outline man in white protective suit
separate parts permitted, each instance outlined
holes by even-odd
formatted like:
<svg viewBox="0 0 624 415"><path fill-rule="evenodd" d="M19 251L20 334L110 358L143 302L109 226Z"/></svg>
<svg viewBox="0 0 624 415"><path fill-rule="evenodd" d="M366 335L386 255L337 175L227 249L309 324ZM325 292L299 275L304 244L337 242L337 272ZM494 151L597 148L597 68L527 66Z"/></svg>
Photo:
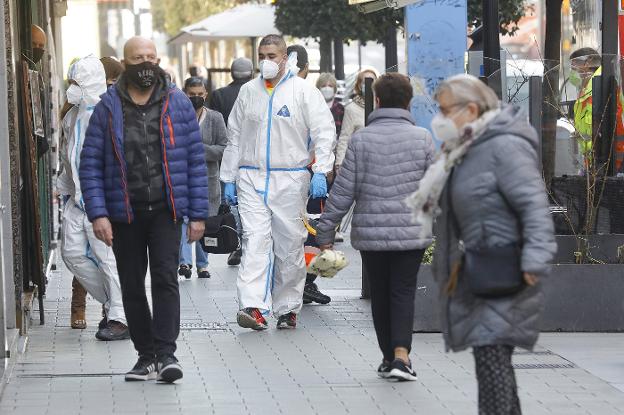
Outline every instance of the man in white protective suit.
<svg viewBox="0 0 624 415"><path fill-rule="evenodd" d="M68 73L69 87L67 91L67 102L73 106L62 119L63 137L60 154L62 170L57 183L57 189L66 201L63 213L61 254L66 265L90 295L104 305L105 317L100 323L96 338L106 341L129 339L129 333L123 308L120 284L114 255L112 249L95 237L92 226L85 212L78 173L81 153L87 127L95 106L100 100L99 96L106 91L106 79L104 67L97 57L90 55L75 62L70 68Z"/></svg>
<svg viewBox="0 0 624 415"><path fill-rule="evenodd" d="M325 196L327 192L326 174L331 171L334 161L335 127L333 118L319 90L299 77L289 64L284 39L278 35L268 35L261 40L258 51L262 76L245 84L241 89L228 122L229 140L223 156L220 177L224 184L224 196L228 204L238 204L243 230L243 255L237 283L240 310L236 320L241 327L264 331L268 326L265 317L271 310L278 320L277 328L296 328L297 314L301 309L306 273L303 244L307 234L302 220L308 195L315 197ZM307 167L314 159L312 181Z"/></svg>

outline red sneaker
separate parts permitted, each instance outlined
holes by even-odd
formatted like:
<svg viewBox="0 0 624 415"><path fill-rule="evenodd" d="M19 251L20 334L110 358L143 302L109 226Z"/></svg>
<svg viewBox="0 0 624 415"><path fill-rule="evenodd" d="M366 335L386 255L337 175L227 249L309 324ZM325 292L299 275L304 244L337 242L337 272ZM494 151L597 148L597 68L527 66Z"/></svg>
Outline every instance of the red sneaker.
<svg viewBox="0 0 624 415"><path fill-rule="evenodd" d="M237 315L237 322L240 327L253 329L254 330L264 330L268 328L268 325L264 317L258 308L246 308L239 311Z"/></svg>
<svg viewBox="0 0 624 415"><path fill-rule="evenodd" d="M292 329L296 328L297 321L297 317L295 313L291 312L281 316L278 318L277 327L279 329Z"/></svg>

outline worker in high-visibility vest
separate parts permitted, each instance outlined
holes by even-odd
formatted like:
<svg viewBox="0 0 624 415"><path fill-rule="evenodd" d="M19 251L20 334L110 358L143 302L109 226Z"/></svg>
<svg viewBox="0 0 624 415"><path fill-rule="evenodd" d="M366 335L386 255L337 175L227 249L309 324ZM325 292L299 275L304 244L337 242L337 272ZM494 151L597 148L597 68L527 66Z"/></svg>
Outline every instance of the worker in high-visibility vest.
<svg viewBox="0 0 624 415"><path fill-rule="evenodd" d="M569 82L580 90L574 106L574 126L579 137L579 150L584 159L584 166L588 168L592 147L593 129L592 122L593 102L592 95L593 77L602 75L601 56L594 48L585 47L577 50L570 55L571 67ZM623 105L624 99L618 86L616 122L615 171L620 172L624 158L624 138Z"/></svg>

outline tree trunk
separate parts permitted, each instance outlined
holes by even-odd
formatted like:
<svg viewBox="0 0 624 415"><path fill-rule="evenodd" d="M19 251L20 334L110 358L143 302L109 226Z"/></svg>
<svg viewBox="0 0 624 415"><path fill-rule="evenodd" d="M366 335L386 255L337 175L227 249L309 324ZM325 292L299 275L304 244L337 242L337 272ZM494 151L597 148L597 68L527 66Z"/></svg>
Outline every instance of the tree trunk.
<svg viewBox="0 0 624 415"><path fill-rule="evenodd" d="M547 188L550 192L552 180L554 176L556 143L556 127L560 104L559 81L560 62L561 20L561 12L562 0L546 0L546 24L544 58L543 99L542 116L542 155L543 173Z"/></svg>
<svg viewBox="0 0 624 415"><path fill-rule="evenodd" d="M335 38L334 41L334 73L337 80L345 80L344 63L344 53L343 42L344 42L343 38Z"/></svg>
<svg viewBox="0 0 624 415"><path fill-rule="evenodd" d="M385 45L385 64L386 72L398 72L398 58L397 35L397 31L395 27L389 27L386 34Z"/></svg>
<svg viewBox="0 0 624 415"><path fill-rule="evenodd" d="M332 72L332 42L331 38L327 37L321 37L320 42L320 72Z"/></svg>

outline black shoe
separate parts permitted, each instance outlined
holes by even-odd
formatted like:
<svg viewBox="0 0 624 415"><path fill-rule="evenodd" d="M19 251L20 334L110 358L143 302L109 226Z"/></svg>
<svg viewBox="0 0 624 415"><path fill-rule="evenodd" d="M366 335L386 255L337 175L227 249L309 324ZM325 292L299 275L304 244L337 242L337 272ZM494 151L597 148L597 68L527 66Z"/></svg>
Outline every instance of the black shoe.
<svg viewBox="0 0 624 415"><path fill-rule="evenodd" d="M240 249L233 252L228 256L227 263L230 266L235 266L241 264L242 250L241 251Z"/></svg>
<svg viewBox="0 0 624 415"><path fill-rule="evenodd" d="M281 316L278 318L277 327L279 329L292 329L296 328L297 321L297 317L295 313L291 312Z"/></svg>
<svg viewBox="0 0 624 415"><path fill-rule="evenodd" d="M402 360L398 359L394 359L391 365L391 369L387 378L402 381L413 381L417 380L417 376L415 371L411 368L411 364L405 364Z"/></svg>
<svg viewBox="0 0 624 415"><path fill-rule="evenodd" d="M129 330L127 326L124 324L113 320L109 320L103 329L98 330L95 336L98 339L104 341L110 341L125 340L130 338Z"/></svg>
<svg viewBox="0 0 624 415"><path fill-rule="evenodd" d="M198 278L210 278L211 276L211 275L208 270L204 268L205 269L200 268L199 270L198 268Z"/></svg>
<svg viewBox="0 0 624 415"><path fill-rule="evenodd" d="M240 327L246 328L250 328L254 330L264 330L268 328L266 320L258 308L246 308L241 310L237 314L237 322Z"/></svg>
<svg viewBox="0 0 624 415"><path fill-rule="evenodd" d="M192 274L192 270L191 269L192 267L193 266L184 264L179 266L178 275L183 276L187 279L190 279Z"/></svg>
<svg viewBox="0 0 624 415"><path fill-rule="evenodd" d="M160 382L173 383L183 377L183 372L181 367L177 359L173 356L165 356L158 359L157 368L158 374L156 379Z"/></svg>
<svg viewBox="0 0 624 415"><path fill-rule="evenodd" d="M305 284L304 288L304 292L303 299L305 304L307 299L308 302L315 302L321 304L327 304L331 301L331 297L324 294L319 291L317 286L314 282L310 282Z"/></svg>
<svg viewBox="0 0 624 415"><path fill-rule="evenodd" d="M387 361L384 359L377 369L377 375L381 378L388 378L392 368L391 367L391 362Z"/></svg>
<svg viewBox="0 0 624 415"><path fill-rule="evenodd" d="M108 322L106 317L103 317L101 321L98 324L98 331L102 330L106 328Z"/></svg>
<svg viewBox="0 0 624 415"><path fill-rule="evenodd" d="M151 356L139 356L138 360L134 367L130 371L125 374L125 381L142 381L153 380L157 378L155 359Z"/></svg>

